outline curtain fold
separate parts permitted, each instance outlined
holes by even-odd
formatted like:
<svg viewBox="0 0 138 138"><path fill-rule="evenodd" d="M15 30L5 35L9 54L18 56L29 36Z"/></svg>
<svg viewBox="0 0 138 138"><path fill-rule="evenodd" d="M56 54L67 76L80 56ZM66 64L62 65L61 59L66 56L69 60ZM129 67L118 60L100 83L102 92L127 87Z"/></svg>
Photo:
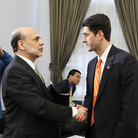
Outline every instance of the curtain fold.
<svg viewBox="0 0 138 138"><path fill-rule="evenodd" d="M61 80L62 80L62 73L68 61L75 46L81 27L81 24L84 19L86 13L89 6L91 0L49 0L50 8L50 29L51 35L50 33L51 41L51 62L49 66L49 68L51 72L51 80L54 84Z"/></svg>
<svg viewBox="0 0 138 138"><path fill-rule="evenodd" d="M123 33L129 50L131 54L135 56L138 60L138 0L114 0L115 2L116 8L120 22Z"/></svg>

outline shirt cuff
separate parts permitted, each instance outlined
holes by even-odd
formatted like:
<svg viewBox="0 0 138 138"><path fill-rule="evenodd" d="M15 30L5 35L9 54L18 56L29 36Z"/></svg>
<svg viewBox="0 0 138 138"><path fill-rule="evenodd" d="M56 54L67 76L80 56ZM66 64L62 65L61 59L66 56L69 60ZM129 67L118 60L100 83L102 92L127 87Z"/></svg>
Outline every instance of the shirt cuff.
<svg viewBox="0 0 138 138"><path fill-rule="evenodd" d="M72 107L72 117L74 117L78 115L78 111L76 107Z"/></svg>

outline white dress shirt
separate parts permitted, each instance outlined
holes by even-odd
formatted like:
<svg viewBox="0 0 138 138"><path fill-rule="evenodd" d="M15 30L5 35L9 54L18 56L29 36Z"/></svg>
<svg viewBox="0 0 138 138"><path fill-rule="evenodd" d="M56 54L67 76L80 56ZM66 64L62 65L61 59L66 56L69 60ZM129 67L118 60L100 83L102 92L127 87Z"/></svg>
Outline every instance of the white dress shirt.
<svg viewBox="0 0 138 138"><path fill-rule="evenodd" d="M33 70L35 71L35 64L30 60L25 57L18 54L15 54L18 56L30 65Z"/></svg>
<svg viewBox="0 0 138 138"><path fill-rule="evenodd" d="M112 45L110 42L110 44L104 52L101 57L98 56L98 59L101 58L102 61L101 66L101 73L100 80L101 80L103 72L103 68L104 69L107 58L108 55Z"/></svg>

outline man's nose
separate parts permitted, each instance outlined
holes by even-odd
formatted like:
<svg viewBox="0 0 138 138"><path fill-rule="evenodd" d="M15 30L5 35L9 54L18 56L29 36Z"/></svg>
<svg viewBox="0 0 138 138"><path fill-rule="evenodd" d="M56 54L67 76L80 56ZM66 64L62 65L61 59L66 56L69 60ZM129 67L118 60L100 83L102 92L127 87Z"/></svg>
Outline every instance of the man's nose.
<svg viewBox="0 0 138 138"><path fill-rule="evenodd" d="M44 45L44 43L41 39L40 41L40 44L43 45Z"/></svg>
<svg viewBox="0 0 138 138"><path fill-rule="evenodd" d="M85 43L86 43L86 41L85 37L83 37L82 42Z"/></svg>

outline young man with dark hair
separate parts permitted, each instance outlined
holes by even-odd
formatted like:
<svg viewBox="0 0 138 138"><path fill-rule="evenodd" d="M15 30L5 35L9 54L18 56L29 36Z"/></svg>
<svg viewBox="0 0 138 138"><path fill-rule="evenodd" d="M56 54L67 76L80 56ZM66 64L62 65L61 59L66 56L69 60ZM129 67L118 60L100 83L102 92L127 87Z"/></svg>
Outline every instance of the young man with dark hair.
<svg viewBox="0 0 138 138"><path fill-rule="evenodd" d="M109 18L103 14L96 14L87 18L82 24L84 36L82 42L86 44L89 52L93 51L98 55L90 61L88 65L87 72L87 87L85 99L84 104L88 108L88 112L87 129L86 138L136 138L136 126L138 103L137 105L138 97L138 63L135 57L128 53L114 46L110 41L111 27Z"/></svg>
<svg viewBox="0 0 138 138"><path fill-rule="evenodd" d="M72 97L76 89L76 85L78 85L80 81L81 77L81 73L80 71L76 69L72 69L68 74L67 79L61 81L54 85L55 90L59 93L62 94L68 94L71 96L64 96L63 100L62 98L61 101L62 99L62 104L68 106L72 103L71 97Z"/></svg>

